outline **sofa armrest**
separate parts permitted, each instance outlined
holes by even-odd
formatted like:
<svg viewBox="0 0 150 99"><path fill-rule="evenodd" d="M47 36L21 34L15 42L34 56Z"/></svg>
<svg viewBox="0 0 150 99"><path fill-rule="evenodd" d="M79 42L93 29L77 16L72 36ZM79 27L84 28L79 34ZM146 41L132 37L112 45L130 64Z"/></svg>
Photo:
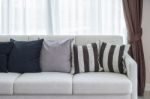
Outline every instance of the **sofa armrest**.
<svg viewBox="0 0 150 99"><path fill-rule="evenodd" d="M131 99L137 99L137 63L132 59L130 55L126 54L128 55L125 55L125 64L127 68L127 75L130 80L131 80L132 84L132 92Z"/></svg>

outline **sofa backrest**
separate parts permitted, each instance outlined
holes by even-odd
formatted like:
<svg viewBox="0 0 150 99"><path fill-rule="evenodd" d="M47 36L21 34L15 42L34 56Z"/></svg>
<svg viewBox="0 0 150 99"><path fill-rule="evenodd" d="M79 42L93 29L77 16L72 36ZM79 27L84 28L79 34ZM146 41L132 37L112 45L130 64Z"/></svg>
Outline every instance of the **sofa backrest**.
<svg viewBox="0 0 150 99"><path fill-rule="evenodd" d="M58 36L42 35L38 35L30 36L20 35L14 36L16 35L11 36L1 35L0 38L0 42L3 42L11 40L9 39L11 38L17 40L21 41L19 40L27 41L36 40L42 38L49 40L56 40L68 38L74 38L75 41L74 42L79 45L84 44L95 42L99 40L107 42L114 44L122 44L123 42L123 38L120 36Z"/></svg>

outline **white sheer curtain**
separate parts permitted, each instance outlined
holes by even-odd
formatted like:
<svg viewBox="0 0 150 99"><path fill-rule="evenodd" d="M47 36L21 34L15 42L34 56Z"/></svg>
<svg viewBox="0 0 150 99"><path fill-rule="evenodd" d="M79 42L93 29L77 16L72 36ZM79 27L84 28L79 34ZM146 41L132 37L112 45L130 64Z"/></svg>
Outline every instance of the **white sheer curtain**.
<svg viewBox="0 0 150 99"><path fill-rule="evenodd" d="M73 34L74 35L121 35L125 36L126 34L126 29L125 25L124 20L122 5L122 0L52 0L52 15L55 15L51 18L53 18L53 27L54 34L58 34L62 35L66 34L67 35Z"/></svg>
<svg viewBox="0 0 150 99"><path fill-rule="evenodd" d="M24 34L29 34L27 35L37 34L46 35L44 34L63 35L121 35L125 37L126 35L126 29L124 21L122 5L122 0L0 0L0 34L19 34L17 35Z"/></svg>
<svg viewBox="0 0 150 99"><path fill-rule="evenodd" d="M0 0L0 34L18 35L22 35L28 34L26 35L41 34L47 34L51 32L51 17L49 0Z"/></svg>

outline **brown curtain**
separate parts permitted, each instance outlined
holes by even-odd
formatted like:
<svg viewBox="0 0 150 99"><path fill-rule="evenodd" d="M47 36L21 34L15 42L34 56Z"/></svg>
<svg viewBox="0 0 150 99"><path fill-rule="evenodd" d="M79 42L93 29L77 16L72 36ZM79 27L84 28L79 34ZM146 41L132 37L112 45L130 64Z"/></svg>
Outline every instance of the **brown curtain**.
<svg viewBox="0 0 150 99"><path fill-rule="evenodd" d="M128 43L132 45L131 46L130 53L133 58L134 58L138 65L138 93L139 95L143 95L145 86L145 64L143 51L143 47L141 38L142 34L142 30L141 26L142 18L143 0L123 0L123 6L125 18L127 28L128 32Z"/></svg>

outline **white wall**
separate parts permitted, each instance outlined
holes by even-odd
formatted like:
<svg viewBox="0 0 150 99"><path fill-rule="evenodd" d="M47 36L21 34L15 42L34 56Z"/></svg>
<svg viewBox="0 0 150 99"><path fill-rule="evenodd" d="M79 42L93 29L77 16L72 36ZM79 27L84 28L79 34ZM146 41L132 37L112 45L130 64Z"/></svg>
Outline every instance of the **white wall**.
<svg viewBox="0 0 150 99"><path fill-rule="evenodd" d="M150 90L150 0L144 0L143 11L143 21L142 25L143 29L143 38L142 36L143 42L144 52L145 56L146 70L146 90Z"/></svg>

